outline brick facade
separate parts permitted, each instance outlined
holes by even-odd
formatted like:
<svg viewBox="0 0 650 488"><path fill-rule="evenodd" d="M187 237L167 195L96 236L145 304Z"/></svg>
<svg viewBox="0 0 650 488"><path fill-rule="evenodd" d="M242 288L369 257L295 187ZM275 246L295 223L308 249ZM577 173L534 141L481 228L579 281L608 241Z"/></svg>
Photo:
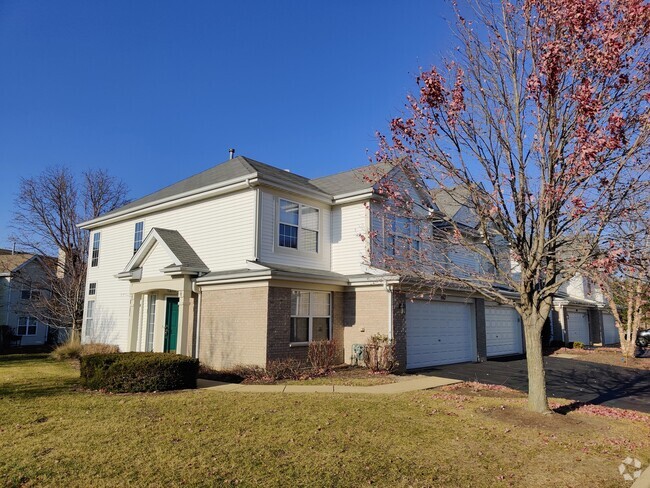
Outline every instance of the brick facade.
<svg viewBox="0 0 650 488"><path fill-rule="evenodd" d="M405 371L407 364L407 344L406 321L406 295L402 292L394 291L392 300L393 306L392 316L393 336L396 348L395 352L398 363L398 371Z"/></svg>
<svg viewBox="0 0 650 488"><path fill-rule="evenodd" d="M208 289L203 291L201 310L199 357L200 361L215 369L225 369L242 364L265 366L266 362L267 336L267 309L269 288L265 286L233 289Z"/></svg>
<svg viewBox="0 0 650 488"><path fill-rule="evenodd" d="M350 364L352 357L352 348L354 344L365 344L372 335L379 334L388 335L389 305L389 293L382 287L374 287L370 289L360 289L344 293L343 310L343 353L345 362Z"/></svg>

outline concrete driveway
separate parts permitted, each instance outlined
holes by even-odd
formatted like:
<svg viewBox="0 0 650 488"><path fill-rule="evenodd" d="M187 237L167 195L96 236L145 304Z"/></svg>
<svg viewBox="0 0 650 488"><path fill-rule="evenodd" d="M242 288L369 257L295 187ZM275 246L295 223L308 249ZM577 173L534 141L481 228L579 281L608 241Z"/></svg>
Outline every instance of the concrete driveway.
<svg viewBox="0 0 650 488"><path fill-rule="evenodd" d="M650 372L620 367L598 364L572 359L545 357L547 392L550 397L559 397L584 402L634 410L650 413ZM434 374L448 378L504 385L522 391L527 391L527 371L525 359L519 358L494 359L483 363L468 363L435 367L427 370Z"/></svg>

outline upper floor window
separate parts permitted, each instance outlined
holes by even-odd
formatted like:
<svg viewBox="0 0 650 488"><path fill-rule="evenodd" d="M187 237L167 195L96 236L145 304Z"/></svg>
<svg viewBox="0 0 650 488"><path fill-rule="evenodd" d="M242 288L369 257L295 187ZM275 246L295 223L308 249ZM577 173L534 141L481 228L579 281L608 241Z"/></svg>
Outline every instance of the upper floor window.
<svg viewBox="0 0 650 488"><path fill-rule="evenodd" d="M406 254L410 251L420 251L421 242L420 241L420 232L419 225L410 218L390 215L387 215L385 221L385 229L386 253L393 256Z"/></svg>
<svg viewBox="0 0 650 488"><path fill-rule="evenodd" d="M142 222L138 222L135 224L134 241L134 248L133 250L134 254L137 252L141 245L143 240L144 223L141 221Z"/></svg>
<svg viewBox="0 0 650 488"><path fill-rule="evenodd" d="M91 259L91 267L94 267L98 266L99 253L100 245L100 233L96 232L93 236L92 252Z"/></svg>
<svg viewBox="0 0 650 488"><path fill-rule="evenodd" d="M91 295L96 295L96 282L90 282L88 288L88 294Z"/></svg>
<svg viewBox="0 0 650 488"><path fill-rule="evenodd" d="M320 221L319 210L316 208L283 199L279 199L279 214L278 245L281 247L286 247L308 252L318 252L319 230Z"/></svg>
<svg viewBox="0 0 650 488"><path fill-rule="evenodd" d="M21 299L24 300L38 300L40 297L40 290L36 289L28 288L23 288L21 291Z"/></svg>
<svg viewBox="0 0 650 488"><path fill-rule="evenodd" d="M17 335L21 336L30 335L35 335L37 330L37 320L33 317L19 317L17 332Z"/></svg>

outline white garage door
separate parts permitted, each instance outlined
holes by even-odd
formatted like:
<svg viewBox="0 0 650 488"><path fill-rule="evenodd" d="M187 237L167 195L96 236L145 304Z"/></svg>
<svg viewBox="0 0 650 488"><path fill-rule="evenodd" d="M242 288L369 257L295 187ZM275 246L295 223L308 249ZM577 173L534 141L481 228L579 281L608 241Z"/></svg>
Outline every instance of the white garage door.
<svg viewBox="0 0 650 488"><path fill-rule="evenodd" d="M514 308L503 306L498 306L494 307L485 307L487 356L493 356L519 354L523 352L522 332L518 314Z"/></svg>
<svg viewBox="0 0 650 488"><path fill-rule="evenodd" d="M615 325L615 321L613 315L608 313L604 313L602 317L603 317L603 344L609 345L610 344L616 344L620 342L618 330Z"/></svg>
<svg viewBox="0 0 650 488"><path fill-rule="evenodd" d="M586 312L569 312L568 317L568 336L570 342L581 342L584 344L590 344L589 324L587 314Z"/></svg>
<svg viewBox="0 0 650 488"><path fill-rule="evenodd" d="M472 309L471 304L448 302L413 301L407 302L406 311L407 349L407 369L471 361L475 360Z"/></svg>

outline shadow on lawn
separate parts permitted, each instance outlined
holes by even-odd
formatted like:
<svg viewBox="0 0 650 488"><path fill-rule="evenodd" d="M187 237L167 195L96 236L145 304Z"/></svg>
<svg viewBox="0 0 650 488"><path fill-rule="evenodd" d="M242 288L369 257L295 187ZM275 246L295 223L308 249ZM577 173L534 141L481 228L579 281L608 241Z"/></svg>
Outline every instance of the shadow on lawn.
<svg viewBox="0 0 650 488"><path fill-rule="evenodd" d="M48 354L24 354L17 355L0 356L0 398L33 399L46 396L50 397L68 394L79 385L79 378L62 376L54 372L46 372L39 368L48 358ZM11 370L15 371L20 368L25 374L11 377ZM5 372L9 372L9 376L3 373L3 368Z"/></svg>
<svg viewBox="0 0 650 488"><path fill-rule="evenodd" d="M3 363L10 363L20 361L38 361L43 360L48 358L49 354L45 353L28 353L24 354L4 354L0 355L0 369Z"/></svg>

